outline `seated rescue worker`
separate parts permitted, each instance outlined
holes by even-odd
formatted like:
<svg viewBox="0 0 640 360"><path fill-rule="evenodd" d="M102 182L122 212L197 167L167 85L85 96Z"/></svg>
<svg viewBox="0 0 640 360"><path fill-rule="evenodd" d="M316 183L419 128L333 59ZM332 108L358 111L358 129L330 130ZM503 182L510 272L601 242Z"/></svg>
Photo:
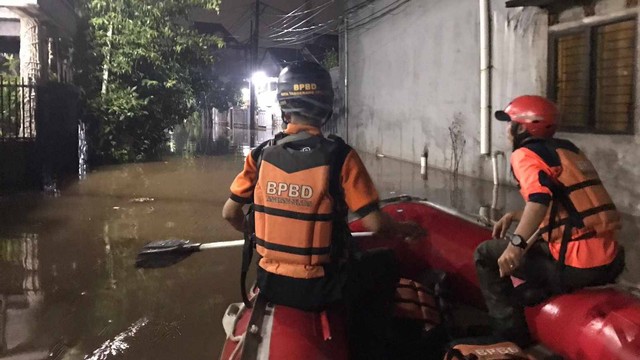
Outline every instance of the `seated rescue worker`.
<svg viewBox="0 0 640 360"><path fill-rule="evenodd" d="M332 116L334 94L330 74L317 63L301 62L289 66L280 72L277 97L287 126L285 131L254 149L246 159L244 168L231 185L231 195L223 209L223 216L237 230L244 231L246 224L243 205L253 203L256 250L259 255L257 283L260 292L269 302L309 311L321 311L331 304L346 300L355 314L359 328L376 329L376 324L363 325L360 321L373 321L379 311L363 312L371 301L362 302L365 293L380 291L369 298L385 307L392 300L398 275L393 254L388 252L362 256L354 262L347 262L345 256L351 239L346 219L348 210L362 217L363 225L370 231L390 236L399 236L406 239L422 235L422 229L413 223L399 223L380 211L378 194L367 171L357 153L336 136L323 137L320 127ZM366 350L356 350L358 358L374 358L380 354L366 355ZM380 340L366 338L380 344Z"/></svg>
<svg viewBox="0 0 640 360"><path fill-rule="evenodd" d="M512 172L519 184L521 194L526 203L522 211L506 213L495 225L493 231L494 239L484 242L476 249L475 259L478 276L496 335L526 347L531 341L522 305L532 305L550 296L589 286L598 286L613 282L624 268L624 252L615 239L621 224L619 214L592 164L582 152L570 141L553 138L559 115L554 103L540 96L522 96L513 100L504 111L498 111L495 115L498 120L508 122L508 135L513 147L511 159ZM527 282L514 290L510 275L523 279ZM507 231L514 220L519 222L512 236L505 240Z"/></svg>

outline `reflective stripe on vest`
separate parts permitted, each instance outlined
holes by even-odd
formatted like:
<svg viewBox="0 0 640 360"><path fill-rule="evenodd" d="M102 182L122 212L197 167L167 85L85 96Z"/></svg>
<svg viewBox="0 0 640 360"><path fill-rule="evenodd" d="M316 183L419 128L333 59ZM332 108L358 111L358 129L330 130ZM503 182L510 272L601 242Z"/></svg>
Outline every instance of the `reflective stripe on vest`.
<svg viewBox="0 0 640 360"><path fill-rule="evenodd" d="M339 146L337 143L318 136L293 142L278 143L263 150L258 179L254 193L256 251L262 256L259 264L265 271L284 276L305 279L324 277L324 265L331 262L331 248L333 235L334 205L330 192L330 167L333 151Z"/></svg>
<svg viewBox="0 0 640 360"><path fill-rule="evenodd" d="M526 360L530 359L522 350L521 348L514 343L510 342L503 342L494 344L486 345L460 344L453 347L453 349L448 352L444 359L447 360L509 360Z"/></svg>
<svg viewBox="0 0 640 360"><path fill-rule="evenodd" d="M435 327L441 323L441 318L437 303L436 297L428 292L426 288L420 284L414 281L401 278L396 288L395 303L395 316L402 318L406 318L424 321L429 327Z"/></svg>
<svg viewBox="0 0 640 360"><path fill-rule="evenodd" d="M550 189L554 192L553 199L558 205L558 214L551 229L550 217L553 206L549 209L541 227L544 239L550 242L550 249L555 258L559 261L563 233L568 223L572 225L571 237L567 246L568 250L565 259L565 264L574 267L585 268L605 265L612 261L615 253L604 251L613 245L613 234L621 227L620 216L608 193L604 187L593 165L581 151L576 152L563 148L555 147L550 143L559 157L562 170L557 179L556 189ZM582 243L583 251L590 251L588 258L578 259L572 250L578 243ZM566 209L573 207L575 211L572 216L571 209ZM549 240L549 229L552 233Z"/></svg>

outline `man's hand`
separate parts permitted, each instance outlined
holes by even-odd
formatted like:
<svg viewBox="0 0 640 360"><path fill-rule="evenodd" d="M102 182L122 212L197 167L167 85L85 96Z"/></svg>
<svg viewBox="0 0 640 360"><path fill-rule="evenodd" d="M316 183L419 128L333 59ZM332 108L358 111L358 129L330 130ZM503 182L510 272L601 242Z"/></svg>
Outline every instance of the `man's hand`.
<svg viewBox="0 0 640 360"><path fill-rule="evenodd" d="M520 264L522 259L525 252L524 250L511 244L510 243L506 249L500 257L497 262L500 270L500 277L510 276L513 272Z"/></svg>
<svg viewBox="0 0 640 360"><path fill-rule="evenodd" d="M226 220L238 231L243 232L244 230L245 215L243 211L243 204L233 201L235 200L228 199L224 205L222 213L222 217Z"/></svg>
<svg viewBox="0 0 640 360"><path fill-rule="evenodd" d="M493 230L492 236L495 238L504 238L514 219L514 214L509 212L504 215L500 220L495 223Z"/></svg>
<svg viewBox="0 0 640 360"><path fill-rule="evenodd" d="M362 218L363 224L366 229L375 233L380 236L387 238L401 237L408 241L414 240L423 236L426 235L426 231L417 224L413 222L398 222L386 213L376 210Z"/></svg>

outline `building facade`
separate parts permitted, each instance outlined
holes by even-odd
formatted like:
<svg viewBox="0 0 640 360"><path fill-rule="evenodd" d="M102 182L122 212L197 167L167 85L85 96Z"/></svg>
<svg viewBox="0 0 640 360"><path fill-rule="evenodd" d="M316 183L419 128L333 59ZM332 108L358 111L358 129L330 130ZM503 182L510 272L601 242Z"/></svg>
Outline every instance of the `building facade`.
<svg viewBox="0 0 640 360"><path fill-rule="evenodd" d="M619 207L630 214L640 215L640 190L636 184L640 176L640 113L638 103L638 2L627 0L603 0L573 5L573 1L484 0L476 1L446 1L379 0L371 2L348 1L346 5L347 41L343 46L343 66L347 75L347 112L345 117L349 142L360 150L417 163L426 151L430 166L484 179L493 178L491 155L510 154L505 124L493 120L492 112L504 108L513 97L526 94L544 95L557 101L563 114L559 136L574 141L593 161ZM507 164L499 156L499 177L501 182L512 181Z"/></svg>

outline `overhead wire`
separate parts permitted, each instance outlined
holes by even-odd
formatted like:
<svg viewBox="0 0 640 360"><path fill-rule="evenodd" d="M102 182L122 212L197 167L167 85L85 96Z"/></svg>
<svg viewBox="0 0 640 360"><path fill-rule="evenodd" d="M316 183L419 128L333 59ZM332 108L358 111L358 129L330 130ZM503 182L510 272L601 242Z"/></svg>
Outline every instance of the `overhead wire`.
<svg viewBox="0 0 640 360"><path fill-rule="evenodd" d="M288 46L299 45L311 42L328 34L328 33L324 32L326 33L318 33L304 39L293 39L287 42L284 42L278 45L284 46Z"/></svg>
<svg viewBox="0 0 640 360"><path fill-rule="evenodd" d="M348 26L347 30L352 30L357 29L372 23L392 13L411 1L412 0L397 0L383 7L364 17L357 18L358 13L364 8L375 5L376 0L365 0L344 10L343 15L339 17L320 24L314 25L308 24L335 2L335 0L327 1L310 9L304 9L311 0L308 0L287 14L277 15L280 19L267 26L272 30L261 36L262 39L278 42L280 46L288 46L297 45L312 41L335 30L335 24L341 22L345 17L354 21Z"/></svg>
<svg viewBox="0 0 640 360"><path fill-rule="evenodd" d="M331 0L329 1L324 3L314 8L310 9L300 12L293 14L292 15L296 16L301 15L314 11L327 5L335 2L335 0ZM291 16L288 14L286 15L280 15L284 17L289 16ZM312 1L310 0L306 2L309 3L307 2Z"/></svg>
<svg viewBox="0 0 640 360"><path fill-rule="evenodd" d="M291 32L280 37L275 39L271 38L270 40L278 42L293 41L291 40L299 41L303 41L307 38L312 37L318 34L326 34L335 31L335 24L337 21L336 19L332 19L322 24L317 25L306 28L296 29Z"/></svg>
<svg viewBox="0 0 640 360"><path fill-rule="evenodd" d="M282 18L268 25L270 28L276 25L276 24L283 23L283 24L293 17L296 17L295 13L306 6L306 4L310 2L312 0L307 0L301 5L297 8L290 12L282 16Z"/></svg>
<svg viewBox="0 0 640 360"><path fill-rule="evenodd" d="M304 29L311 30L312 30L318 27L326 25L328 23L332 23L333 21L329 21L322 24L309 26L306 28L298 28L301 26L307 23L313 19L313 17L317 16L319 13L287 29L285 29L277 33L272 34L267 36L274 38L275 38L279 36L287 34L287 33L304 31Z"/></svg>
<svg viewBox="0 0 640 360"><path fill-rule="evenodd" d="M326 26L329 24L331 24L335 22L337 20L333 19L324 23L307 27L303 28L295 29L291 29L286 32L297 32L313 30L320 28L328 27Z"/></svg>
<svg viewBox="0 0 640 360"><path fill-rule="evenodd" d="M412 0L397 0L392 3L370 15L362 19L357 20L348 27L348 30L353 30L369 24L388 15L403 6L410 2Z"/></svg>
<svg viewBox="0 0 640 360"><path fill-rule="evenodd" d="M304 17L299 17L295 21L300 20L298 19L303 18L303 20L292 26L288 26L284 24L278 28L273 28L272 26L272 31L267 34L267 36L272 37L276 37L292 31L307 23L319 15L331 5L336 0L331 0L315 8L314 13L308 16Z"/></svg>
<svg viewBox="0 0 640 360"><path fill-rule="evenodd" d="M286 28L282 27L273 31L269 35L269 40L279 43L279 46L295 45L310 41L318 37L329 33L335 31L337 19L332 19L323 23L317 24L308 24L315 18L320 15L333 4L335 3L335 0L329 0L320 5L308 10L298 12L299 16L296 18L297 24L292 24ZM309 26L302 27L305 23Z"/></svg>

